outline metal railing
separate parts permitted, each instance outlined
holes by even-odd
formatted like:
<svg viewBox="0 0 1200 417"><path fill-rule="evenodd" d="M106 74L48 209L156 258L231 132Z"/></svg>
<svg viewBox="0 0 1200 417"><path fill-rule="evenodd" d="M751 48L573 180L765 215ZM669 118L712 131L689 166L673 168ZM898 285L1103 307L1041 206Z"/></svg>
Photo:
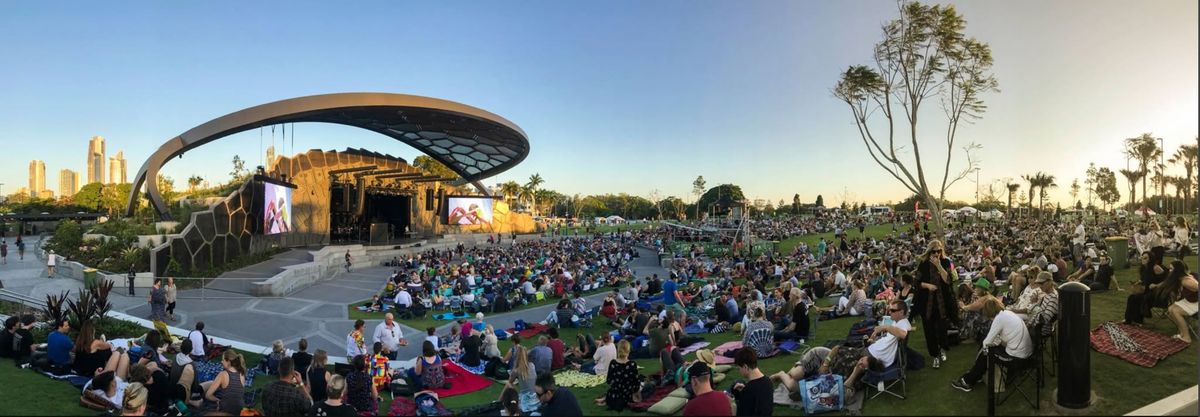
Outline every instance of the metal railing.
<svg viewBox="0 0 1200 417"><path fill-rule="evenodd" d="M271 277L222 277L218 278L208 277L184 277L174 276L177 293L176 300L244 299L249 297L266 299L271 298L286 298L283 296L255 295L252 291L254 283L267 281ZM129 296L129 284L127 280L120 280L114 283L113 293L123 296ZM134 297L149 297L151 287L134 285ZM156 277L161 279L163 287L167 285L168 277ZM145 277L134 278L144 283Z"/></svg>

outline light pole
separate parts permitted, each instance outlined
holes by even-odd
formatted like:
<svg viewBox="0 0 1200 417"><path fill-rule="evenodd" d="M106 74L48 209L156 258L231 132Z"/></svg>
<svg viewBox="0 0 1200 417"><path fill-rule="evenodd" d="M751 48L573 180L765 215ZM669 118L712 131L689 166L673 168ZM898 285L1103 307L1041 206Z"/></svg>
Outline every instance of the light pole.
<svg viewBox="0 0 1200 417"><path fill-rule="evenodd" d="M1165 198L1165 185L1166 181L1165 168L1165 164L1164 160L1165 156L1165 144L1164 139L1160 137L1158 140L1160 143L1160 153L1159 176L1160 193L1159 206L1160 212L1163 212L1163 208L1164 206L1163 201Z"/></svg>
<svg viewBox="0 0 1200 417"><path fill-rule="evenodd" d="M976 186L976 191L975 195L976 199L976 205L980 204L979 203L979 176L980 168L977 167L974 169L976 176L975 182Z"/></svg>

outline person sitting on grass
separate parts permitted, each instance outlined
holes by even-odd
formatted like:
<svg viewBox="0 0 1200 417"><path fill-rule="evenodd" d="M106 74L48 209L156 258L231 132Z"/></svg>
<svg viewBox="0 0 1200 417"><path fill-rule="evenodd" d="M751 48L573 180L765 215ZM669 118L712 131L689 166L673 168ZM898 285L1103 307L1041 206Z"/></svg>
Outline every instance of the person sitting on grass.
<svg viewBox="0 0 1200 417"><path fill-rule="evenodd" d="M316 401L327 396L332 374L326 368L328 360L328 355L326 351L319 349L313 354L313 361L306 374L306 383L309 390L309 397ZM340 393L338 398L341 398Z"/></svg>
<svg viewBox="0 0 1200 417"><path fill-rule="evenodd" d="M225 351L222 355L221 363L223 371L217 374L216 379L200 384L203 391L203 404L193 404L207 411L218 411L232 415L240 414L241 410L244 406L244 392L246 371L243 356L231 349Z"/></svg>
<svg viewBox="0 0 1200 417"><path fill-rule="evenodd" d="M313 361L313 356L307 352L308 343L306 338L301 338L298 343L298 351L294 353L291 357L293 360L296 370L301 374L302 378L307 382L307 372Z"/></svg>
<svg viewBox="0 0 1200 417"><path fill-rule="evenodd" d="M540 404L535 389L537 378L537 373L534 364L529 361L527 352L524 347L518 344L514 346L511 354L514 360L514 366L510 368L509 377L505 385L507 388L516 390L518 393L519 407L522 412L529 413L537 410Z"/></svg>
<svg viewBox="0 0 1200 417"><path fill-rule="evenodd" d="M148 399L145 404L149 411L159 415L164 415L169 411L170 405L178 401L186 399L186 388L177 384L171 384L166 372L158 368L156 364L152 363L146 365L136 365L130 368L128 382L133 383L141 383L148 391Z"/></svg>
<svg viewBox="0 0 1200 417"><path fill-rule="evenodd" d="M485 358L490 360L501 356L498 345L498 339L493 325L488 324L485 328L482 339L481 355Z"/></svg>
<svg viewBox="0 0 1200 417"><path fill-rule="evenodd" d="M444 369L441 357L437 353L430 342L426 341L423 344L423 349L422 356L417 358L416 364L410 371L408 376L414 381L414 385L420 389L441 389L447 386Z"/></svg>
<svg viewBox="0 0 1200 417"><path fill-rule="evenodd" d="M800 390L799 382L817 375L824 372L828 372L829 359L832 350L822 346L818 346L812 348L805 352L801 359L795 362L792 368L785 372L781 371L770 376L770 381L782 384L787 390L791 399L795 401L800 401L799 388Z"/></svg>
<svg viewBox="0 0 1200 417"><path fill-rule="evenodd" d="M549 340L546 336L539 336L537 345L528 352L529 361L533 363L539 377L551 373L552 371L553 350L548 346Z"/></svg>
<svg viewBox="0 0 1200 417"><path fill-rule="evenodd" d="M1005 310L999 300L993 299L987 301L983 308L983 312L986 317L992 320L992 324L983 343L983 347L978 353L974 364L969 371L951 383L953 387L965 392L970 392L975 384L981 381L986 374L989 363L989 349L993 350L992 354L996 355L1000 361L1010 363L1014 361L1028 359L1033 353L1033 343L1025 322L1015 313L1009 310ZM1004 349L996 349L1002 345Z"/></svg>
<svg viewBox="0 0 1200 417"><path fill-rule="evenodd" d="M344 404L342 400L346 387L346 382L345 378L339 375L334 375L329 381L327 387L328 393L325 400L314 404L312 408L308 411L307 416L349 417L355 417L359 415L355 408L347 404Z"/></svg>
<svg viewBox="0 0 1200 417"><path fill-rule="evenodd" d="M696 352L696 359L692 361L688 361L676 364L675 371L671 376L676 386L684 387L688 394L688 398L695 396L689 383L690 377L687 370L692 366L698 363L703 363L708 365L710 369L715 367L715 355L710 349L701 349ZM682 359L681 356L676 359Z"/></svg>
<svg viewBox="0 0 1200 417"><path fill-rule="evenodd" d="M1188 273L1187 265L1180 260L1172 261L1170 278L1161 284L1161 292L1166 295L1171 303L1167 309L1168 317L1177 327L1177 332L1173 337L1189 344L1191 343L1187 320L1191 317L1195 316L1198 310L1198 282L1194 275Z"/></svg>
<svg viewBox="0 0 1200 417"><path fill-rule="evenodd" d="M774 386L769 378L765 376L758 367L757 354L752 350L740 350L734 360L734 366L738 368L740 374L744 379L734 383L731 390L737 404L737 416L771 416L774 408L773 399Z"/></svg>
<svg viewBox="0 0 1200 417"><path fill-rule="evenodd" d="M386 389L391 380L391 376L389 360L383 353L383 345L380 341L373 344L373 355L369 360L370 367L369 372L375 385L376 391Z"/></svg>
<svg viewBox="0 0 1200 417"><path fill-rule="evenodd" d="M48 335L47 350L44 361L39 361L35 360L34 365L40 369L48 371L57 374L64 374L68 372L72 361L71 352L74 348L74 343L68 334L70 330L70 323L68 319L63 318L54 331Z"/></svg>
<svg viewBox="0 0 1200 417"><path fill-rule="evenodd" d="M449 333L438 338L440 353L448 357L454 357L460 354L461 340L461 324L459 325L452 325Z"/></svg>
<svg viewBox="0 0 1200 417"><path fill-rule="evenodd" d="M277 369L278 379L267 386L262 392L262 409L265 415L272 416L289 416L300 415L309 409L313 402L304 386L301 374L294 369L294 361L289 357L285 357L280 362Z"/></svg>
<svg viewBox="0 0 1200 417"><path fill-rule="evenodd" d="M566 345L559 337L558 331L554 328L550 328L547 332L550 337L545 346L549 347L552 353L551 367L551 371L556 371L562 368L566 365Z"/></svg>
<svg viewBox="0 0 1200 417"><path fill-rule="evenodd" d="M126 387L122 395L120 406L121 412L121 416L141 416L146 415L149 394L147 388L139 383L134 383Z"/></svg>
<svg viewBox="0 0 1200 417"><path fill-rule="evenodd" d="M575 396L570 389L563 387L557 387L553 374L547 374L538 378L535 390L538 398L542 405L540 409L541 415L550 416L579 416L583 415L581 408Z"/></svg>
<svg viewBox="0 0 1200 417"><path fill-rule="evenodd" d="M346 377L346 403L353 407L361 415L375 415L378 411L378 405L379 395L368 372L369 367L367 356L359 355L351 359L352 370Z"/></svg>
<svg viewBox="0 0 1200 417"><path fill-rule="evenodd" d="M733 416L729 397L724 392L713 390L711 380L712 369L704 362L696 362L688 370L690 385L695 395L687 402L682 411L682 416Z"/></svg>

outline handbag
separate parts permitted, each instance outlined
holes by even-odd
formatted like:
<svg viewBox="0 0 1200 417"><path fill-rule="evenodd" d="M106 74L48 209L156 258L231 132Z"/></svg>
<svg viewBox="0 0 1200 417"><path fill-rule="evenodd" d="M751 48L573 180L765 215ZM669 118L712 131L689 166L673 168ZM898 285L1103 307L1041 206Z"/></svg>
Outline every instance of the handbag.
<svg viewBox="0 0 1200 417"><path fill-rule="evenodd" d="M799 388L804 406L805 413L809 415L840 410L844 408L845 396L842 376L834 374L826 374L802 381Z"/></svg>

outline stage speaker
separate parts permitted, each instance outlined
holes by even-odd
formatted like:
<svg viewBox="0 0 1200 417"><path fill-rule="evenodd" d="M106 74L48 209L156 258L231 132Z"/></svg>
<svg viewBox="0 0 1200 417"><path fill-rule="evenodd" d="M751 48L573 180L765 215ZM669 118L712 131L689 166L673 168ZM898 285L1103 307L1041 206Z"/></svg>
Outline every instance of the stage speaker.
<svg viewBox="0 0 1200 417"><path fill-rule="evenodd" d="M434 205L434 192L432 188L427 188L425 193L426 207L426 211L433 211L435 206Z"/></svg>
<svg viewBox="0 0 1200 417"><path fill-rule="evenodd" d="M437 208L439 213L440 213L446 210L443 206L443 201L445 198L443 189L439 189L437 192L436 202L437 200Z"/></svg>

